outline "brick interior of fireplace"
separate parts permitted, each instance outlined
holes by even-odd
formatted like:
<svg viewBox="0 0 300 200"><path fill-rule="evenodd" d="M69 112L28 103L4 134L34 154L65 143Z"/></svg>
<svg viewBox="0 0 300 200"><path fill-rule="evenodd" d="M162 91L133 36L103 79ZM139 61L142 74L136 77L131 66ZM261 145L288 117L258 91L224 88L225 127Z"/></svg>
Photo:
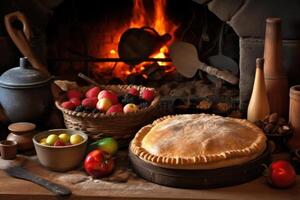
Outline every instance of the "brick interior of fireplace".
<svg viewBox="0 0 300 200"><path fill-rule="evenodd" d="M125 83L142 84L151 84L151 76L150 83L137 78L133 79L116 76L114 72L109 70L96 71L97 66L108 66L115 63L72 62L72 60L89 56L99 58L117 57L106 50L109 45L113 43L117 46L119 38L117 37L117 33L125 30L124 24L128 24L135 14L133 10L134 4L133 0L91 1L85 2L77 0L66 0L56 9L48 27L47 35L48 41L48 57L51 62L50 69L54 74L66 76L69 79L74 79L79 71L102 83L121 82ZM191 1L167 1L165 14L170 22L176 24L177 28L173 37L193 44L198 48L199 57L202 61L206 61L209 56L217 54L217 45L220 28L222 22L204 6L198 4ZM230 27L226 25L223 52L234 59L238 62L238 38ZM146 12L145 20L152 20L154 7L153 2L157 3L158 1L143 0ZM154 79L167 79L168 77L154 77ZM59 62L54 59L62 59L67 62ZM117 63L117 67L122 65ZM166 65L172 65L172 62ZM117 51L116 48L111 50ZM150 25L146 23L144 26Z"/></svg>

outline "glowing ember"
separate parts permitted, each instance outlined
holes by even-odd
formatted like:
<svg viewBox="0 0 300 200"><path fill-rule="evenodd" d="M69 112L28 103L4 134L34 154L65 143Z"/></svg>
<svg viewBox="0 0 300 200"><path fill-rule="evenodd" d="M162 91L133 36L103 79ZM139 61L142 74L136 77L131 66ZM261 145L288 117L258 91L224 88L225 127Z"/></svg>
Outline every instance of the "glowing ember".
<svg viewBox="0 0 300 200"><path fill-rule="evenodd" d="M169 20L167 18L165 14L166 0L153 0L154 6L154 10L153 17L150 17L152 13L147 13L144 4L143 0L134 0L134 7L132 13L133 14L129 24L118 28L117 34L114 34L114 41L119 41L123 33L129 28L140 28L146 26L154 28L160 35L167 33L171 35L174 40L174 33L177 28L177 26ZM147 65L152 64L151 62L144 62L137 65L131 69L127 64L123 63L99 63L97 68L97 72L103 72L107 71L107 68L113 69L113 76L123 79L131 74L142 73ZM112 42L112 43L101 48L100 51L101 51L100 56L104 57L113 58L118 58L118 54L117 50L118 44L117 42ZM157 54L150 56L153 58L165 58L168 53L168 46L166 46L172 42L172 39L169 43L163 46ZM165 67L165 72L167 73L175 70L175 67L168 66L169 63L163 62L157 62L161 67ZM142 74L143 77L147 79L149 77L145 74ZM110 53L104 53L108 51Z"/></svg>

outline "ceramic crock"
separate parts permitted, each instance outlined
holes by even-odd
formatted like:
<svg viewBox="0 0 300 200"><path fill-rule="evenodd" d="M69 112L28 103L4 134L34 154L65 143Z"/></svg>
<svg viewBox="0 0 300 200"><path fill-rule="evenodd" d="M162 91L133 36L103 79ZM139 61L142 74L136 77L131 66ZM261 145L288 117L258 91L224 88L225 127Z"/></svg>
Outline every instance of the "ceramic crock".
<svg viewBox="0 0 300 200"><path fill-rule="evenodd" d="M51 106L52 100L51 88L50 87L53 77L48 76L43 74L29 66L28 63L27 58L20 58L20 66L10 69L3 73L0 77L0 103L4 110L6 115L11 122L30 121L36 121L47 112L48 108Z"/></svg>

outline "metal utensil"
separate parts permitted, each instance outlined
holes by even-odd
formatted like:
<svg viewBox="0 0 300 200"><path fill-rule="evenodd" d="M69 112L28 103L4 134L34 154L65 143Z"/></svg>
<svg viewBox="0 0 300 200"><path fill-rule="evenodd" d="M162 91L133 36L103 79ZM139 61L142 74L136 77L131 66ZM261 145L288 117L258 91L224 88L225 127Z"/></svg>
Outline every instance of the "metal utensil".
<svg viewBox="0 0 300 200"><path fill-rule="evenodd" d="M223 37L225 22L224 22L221 27L219 38L218 49L218 54L209 57L208 60L209 65L216 66L221 69L229 71L234 75L237 76L239 72L239 68L237 63L231 58L227 56L223 55L222 48ZM215 78L211 76L207 76L211 79L215 79Z"/></svg>
<svg viewBox="0 0 300 200"><path fill-rule="evenodd" d="M211 75L226 81L232 84L237 84L239 79L230 72L213 67L206 64L200 61L198 57L198 53L197 50L194 45L185 42L179 41L175 41L170 47L170 56L172 59L173 63L175 66L177 71L184 76L188 78L192 78L196 73L199 69Z"/></svg>
<svg viewBox="0 0 300 200"><path fill-rule="evenodd" d="M6 160L0 159L0 169L2 169L9 175L13 177L30 181L39 185L58 195L63 196L67 196L71 195L71 191L66 187L52 182L38 176L30 172L22 167L22 165L25 161L25 158L19 157L18 157L14 160Z"/></svg>

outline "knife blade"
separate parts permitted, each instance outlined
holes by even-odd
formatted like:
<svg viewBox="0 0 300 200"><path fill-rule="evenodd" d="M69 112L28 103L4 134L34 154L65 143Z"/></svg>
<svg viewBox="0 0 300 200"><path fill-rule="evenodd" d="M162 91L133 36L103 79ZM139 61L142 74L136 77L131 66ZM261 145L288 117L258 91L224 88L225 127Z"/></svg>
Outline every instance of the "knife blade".
<svg viewBox="0 0 300 200"><path fill-rule="evenodd" d="M58 195L63 196L67 196L71 195L71 191L67 187L57 184L45 179L38 176L28 171L22 167L20 166L14 166L4 169L4 170L7 174L13 177L30 181L39 185Z"/></svg>

